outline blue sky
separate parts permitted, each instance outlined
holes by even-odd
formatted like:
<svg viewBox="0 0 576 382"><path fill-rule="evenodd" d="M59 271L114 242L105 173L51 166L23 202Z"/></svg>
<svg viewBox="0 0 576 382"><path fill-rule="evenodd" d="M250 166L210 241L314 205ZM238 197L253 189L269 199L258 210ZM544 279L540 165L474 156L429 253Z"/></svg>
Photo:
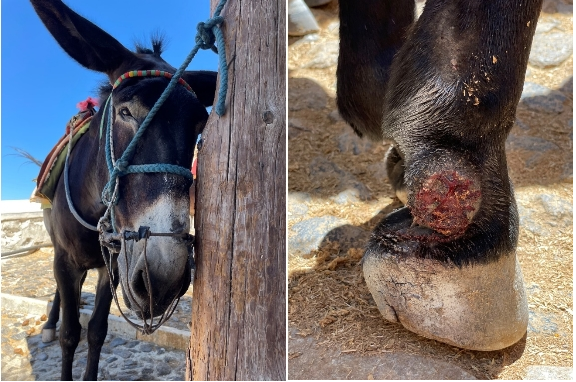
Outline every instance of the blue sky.
<svg viewBox="0 0 576 382"><path fill-rule="evenodd" d="M1 158L1 200L28 199L34 187L33 178L37 177L39 168L33 164L25 164L26 160L14 155L13 147L23 148L42 161L60 137L64 134L65 124L77 111L75 105L89 96L95 97L98 84L105 79L104 75L84 68L78 64L63 51L44 27L28 0L1 0L1 107ZM197 23L210 17L209 0L101 0L97 2L82 0L65 0L66 4L113 36L129 49L133 49L135 41L144 42L148 47L151 34L158 32L166 37L167 44L163 58L175 67L179 67L194 45ZM200 51L187 69L202 69L217 70L217 55L210 51Z"/></svg>

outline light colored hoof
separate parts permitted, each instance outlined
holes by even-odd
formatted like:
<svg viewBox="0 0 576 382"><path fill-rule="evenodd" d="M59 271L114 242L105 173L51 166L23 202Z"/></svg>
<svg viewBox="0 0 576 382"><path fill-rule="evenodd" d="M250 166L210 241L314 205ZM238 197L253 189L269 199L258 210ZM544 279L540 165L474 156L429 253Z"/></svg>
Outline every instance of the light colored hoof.
<svg viewBox="0 0 576 382"><path fill-rule="evenodd" d="M45 343L51 342L55 340L56 336L56 329L43 329L42 332L42 342Z"/></svg>
<svg viewBox="0 0 576 382"><path fill-rule="evenodd" d="M400 323L407 329L419 335L465 349L488 351L503 349L519 341L526 333L528 321L528 312L527 303L521 270L515 254L504 255L498 260L484 264L465 265L460 268L454 265L448 265L437 260L417 258L410 256L400 257L367 251L364 258L363 268L365 280L381 313L387 320Z"/></svg>

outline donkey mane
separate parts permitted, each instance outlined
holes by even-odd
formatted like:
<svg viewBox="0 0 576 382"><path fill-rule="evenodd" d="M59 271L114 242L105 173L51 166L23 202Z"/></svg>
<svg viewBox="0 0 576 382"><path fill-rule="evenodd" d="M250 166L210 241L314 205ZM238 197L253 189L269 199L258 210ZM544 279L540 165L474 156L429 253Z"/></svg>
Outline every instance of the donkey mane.
<svg viewBox="0 0 576 382"><path fill-rule="evenodd" d="M135 42L136 53L141 54L151 54L160 57L163 52L166 45L166 39L163 35L156 33L151 37L151 41L152 49L149 48L140 42Z"/></svg>

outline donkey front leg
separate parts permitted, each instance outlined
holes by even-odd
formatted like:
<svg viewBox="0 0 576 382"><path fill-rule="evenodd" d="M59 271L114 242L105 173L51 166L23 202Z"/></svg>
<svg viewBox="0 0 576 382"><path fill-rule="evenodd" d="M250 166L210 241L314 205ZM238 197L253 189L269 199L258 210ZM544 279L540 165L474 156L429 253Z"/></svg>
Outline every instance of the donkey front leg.
<svg viewBox="0 0 576 382"><path fill-rule="evenodd" d="M502 349L521 340L526 332L529 315L522 274L516 255L519 219L512 186L508 174L505 149L506 138L514 122L516 109L522 90L531 44L542 2L538 0L464 1L428 0L421 15L393 60L385 96L382 123L384 136L394 141L394 147L387 157L388 172L395 190L405 190L405 207L390 214L375 228L363 260L363 269L366 282L383 316L422 336L467 349L489 351Z"/></svg>
<svg viewBox="0 0 576 382"><path fill-rule="evenodd" d="M75 268L65 260L69 257L62 253L63 251L55 248L55 253L54 274L56 279L62 307L62 321L60 331L60 343L62 351L62 358L61 381L72 380L72 365L75 351L80 339L81 331L81 327L78 316L79 308L78 303L82 284L86 271L82 271Z"/></svg>
<svg viewBox="0 0 576 382"><path fill-rule="evenodd" d="M84 376L84 380L97 380L99 359L102 347L107 333L108 325L108 317L113 296L110 287L110 278L107 270L103 267L98 269L98 283L96 293L96 298L94 311L88 325L88 360L86 370ZM114 266L113 281L113 288L117 288L119 278L116 265Z"/></svg>
<svg viewBox="0 0 576 382"><path fill-rule="evenodd" d="M42 342L47 343L53 341L56 337L56 325L59 319L60 311L60 295L58 289L56 289L55 295L51 309L46 323L43 327L42 332Z"/></svg>

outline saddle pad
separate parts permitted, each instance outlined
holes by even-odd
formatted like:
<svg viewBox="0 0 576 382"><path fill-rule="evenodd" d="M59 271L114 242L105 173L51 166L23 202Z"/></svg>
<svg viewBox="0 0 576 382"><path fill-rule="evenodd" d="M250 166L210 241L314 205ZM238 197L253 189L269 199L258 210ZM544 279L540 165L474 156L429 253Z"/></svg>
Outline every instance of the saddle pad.
<svg viewBox="0 0 576 382"><path fill-rule="evenodd" d="M60 176L63 170L69 141L69 128L73 129L72 149L80 138L89 128L92 117L96 111L91 108L79 113L70 120L66 127L66 133L58 142L45 159L41 167L40 172L37 178L37 185L30 199L33 202L37 202L42 204L42 208L50 208Z"/></svg>

